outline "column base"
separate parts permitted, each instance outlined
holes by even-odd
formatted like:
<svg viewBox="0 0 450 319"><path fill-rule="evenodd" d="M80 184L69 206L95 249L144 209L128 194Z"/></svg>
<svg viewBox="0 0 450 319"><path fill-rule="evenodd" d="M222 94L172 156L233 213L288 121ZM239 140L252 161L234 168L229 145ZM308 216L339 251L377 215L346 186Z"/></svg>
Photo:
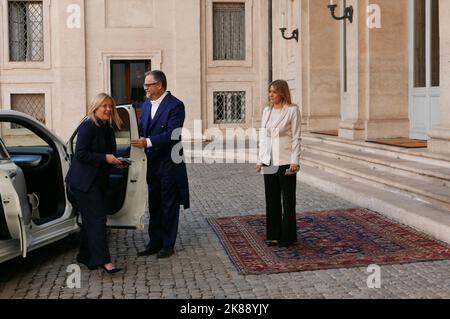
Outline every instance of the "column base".
<svg viewBox="0 0 450 319"><path fill-rule="evenodd" d="M428 141L428 150L433 153L450 154L450 129L448 128L438 128L440 127L433 129L427 134L432 138Z"/></svg>
<svg viewBox="0 0 450 319"><path fill-rule="evenodd" d="M366 138L366 132L364 122L360 121L355 122L349 121L344 121L340 123L339 128L339 137L344 139L351 140L365 140Z"/></svg>

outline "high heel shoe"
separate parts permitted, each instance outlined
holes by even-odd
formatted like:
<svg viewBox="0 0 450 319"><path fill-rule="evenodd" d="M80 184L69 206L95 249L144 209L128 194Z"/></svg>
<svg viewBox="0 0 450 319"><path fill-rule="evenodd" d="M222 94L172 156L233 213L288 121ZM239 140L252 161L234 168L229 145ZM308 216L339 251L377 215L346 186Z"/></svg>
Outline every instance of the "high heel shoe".
<svg viewBox="0 0 450 319"><path fill-rule="evenodd" d="M103 265L101 267L106 273L110 274L114 274L118 272L122 271L122 268L118 268L108 269Z"/></svg>

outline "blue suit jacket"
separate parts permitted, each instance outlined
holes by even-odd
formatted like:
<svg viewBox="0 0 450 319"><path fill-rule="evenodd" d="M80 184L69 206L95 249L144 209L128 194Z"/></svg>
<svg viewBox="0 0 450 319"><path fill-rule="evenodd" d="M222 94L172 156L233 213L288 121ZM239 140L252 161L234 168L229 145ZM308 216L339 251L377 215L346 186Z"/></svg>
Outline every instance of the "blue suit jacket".
<svg viewBox="0 0 450 319"><path fill-rule="evenodd" d="M145 149L148 160L148 165L147 176L150 177L155 175L164 178L174 178L176 182L176 186L180 196L180 202L186 210L190 205L188 180L186 166L184 160L179 163L174 162L171 157L173 148L178 144L177 149L179 149L179 155L183 157L183 149L181 145L181 129L183 126L185 118L185 108L183 102L179 100L168 92L168 94L161 103L153 119L151 119L151 104L149 100L145 101L142 107L142 112L139 127L140 137L150 138L153 147ZM175 134L176 139L171 139L174 132L180 134Z"/></svg>
<svg viewBox="0 0 450 319"><path fill-rule="evenodd" d="M106 163L105 154L116 154L116 143L113 129L107 124L102 124L98 127L89 117L78 127L78 134L75 152L68 172L65 180L68 185L83 192L88 192L93 184L96 182L106 187L110 170L112 166Z"/></svg>

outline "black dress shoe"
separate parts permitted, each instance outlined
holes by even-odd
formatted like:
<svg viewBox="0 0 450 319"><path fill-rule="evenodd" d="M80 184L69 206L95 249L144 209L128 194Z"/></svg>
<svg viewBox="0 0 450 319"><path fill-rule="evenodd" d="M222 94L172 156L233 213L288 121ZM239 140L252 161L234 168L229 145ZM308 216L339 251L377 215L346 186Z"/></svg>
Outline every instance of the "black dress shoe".
<svg viewBox="0 0 450 319"><path fill-rule="evenodd" d="M102 268L106 273L110 274L114 274L118 272L122 271L122 268L118 268L108 269L103 265L102 264Z"/></svg>
<svg viewBox="0 0 450 319"><path fill-rule="evenodd" d="M158 253L161 249L160 247L151 247L137 253L137 256L149 256Z"/></svg>
<svg viewBox="0 0 450 319"><path fill-rule="evenodd" d="M158 258L167 258L173 255L174 253L174 249L170 248L166 249L163 249L158 252L157 257Z"/></svg>

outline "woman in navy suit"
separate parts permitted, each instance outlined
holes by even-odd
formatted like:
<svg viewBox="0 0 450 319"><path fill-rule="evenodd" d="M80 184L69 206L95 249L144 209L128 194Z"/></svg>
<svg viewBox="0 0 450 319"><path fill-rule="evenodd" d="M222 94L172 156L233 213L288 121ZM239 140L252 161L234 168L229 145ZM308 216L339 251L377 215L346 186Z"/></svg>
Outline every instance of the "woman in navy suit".
<svg viewBox="0 0 450 319"><path fill-rule="evenodd" d="M79 252L77 262L84 264L90 269L96 269L100 266L108 273L112 274L121 270L112 264L106 237L107 205L105 194L108 187L109 174L113 165L122 165L121 161L115 157L116 149L116 142L112 122L118 127L122 124L113 98L105 93L101 93L94 98L89 108L87 119L79 126L75 152L66 180L67 184L71 187L82 218Z"/></svg>

